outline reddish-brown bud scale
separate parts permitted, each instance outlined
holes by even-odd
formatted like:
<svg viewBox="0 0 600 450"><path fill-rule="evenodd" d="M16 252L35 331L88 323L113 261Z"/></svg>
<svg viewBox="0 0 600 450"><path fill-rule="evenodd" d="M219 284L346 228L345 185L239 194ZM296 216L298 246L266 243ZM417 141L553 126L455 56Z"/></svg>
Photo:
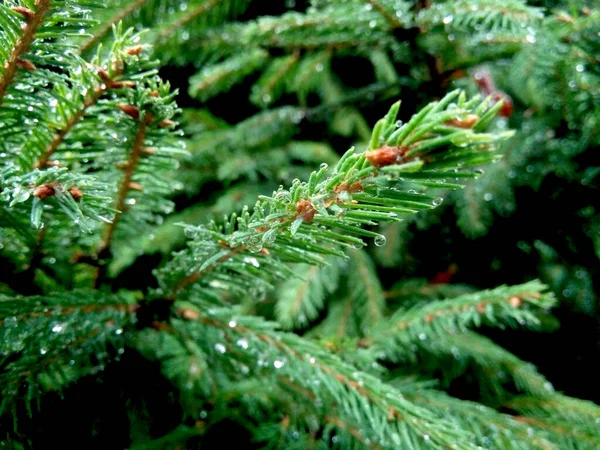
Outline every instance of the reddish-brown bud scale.
<svg viewBox="0 0 600 450"><path fill-rule="evenodd" d="M176 125L174 124L176 123L169 119L165 119L158 123L159 128L160 127L163 128L172 126Z"/></svg>
<svg viewBox="0 0 600 450"><path fill-rule="evenodd" d="M521 306L522 302L521 298L520 298L516 296L513 296L509 298L509 303L515 308L517 308Z"/></svg>
<svg viewBox="0 0 600 450"><path fill-rule="evenodd" d="M392 165L400 162L405 151L405 148L397 146L393 147L385 145L381 147L373 150L366 151L365 156L373 166L378 167L382 167Z"/></svg>
<svg viewBox="0 0 600 450"><path fill-rule="evenodd" d="M135 82L131 81L121 81L117 82L114 82L110 83L110 87L114 89L128 88L132 88L135 87Z"/></svg>
<svg viewBox="0 0 600 450"><path fill-rule="evenodd" d="M139 45L137 46L131 47L127 49L127 53L130 55L135 56L140 55L143 50L143 46Z"/></svg>
<svg viewBox="0 0 600 450"><path fill-rule="evenodd" d="M83 192L79 187L75 186L74 186L69 189L69 192L73 199L77 201L78 200L80 200L83 196Z"/></svg>
<svg viewBox="0 0 600 450"><path fill-rule="evenodd" d="M105 69L99 67L97 71L98 75L103 82L108 85L111 85L112 82L110 77Z"/></svg>
<svg viewBox="0 0 600 450"><path fill-rule="evenodd" d="M491 95L495 102L504 101L499 111L499 115L503 117L511 117L513 113L514 109L513 102L509 95L501 91L494 91Z"/></svg>
<svg viewBox="0 0 600 450"><path fill-rule="evenodd" d="M29 20L33 15L33 11L25 7L21 6L15 6L10 8L12 9L12 10L22 15L25 19Z"/></svg>
<svg viewBox="0 0 600 450"><path fill-rule="evenodd" d="M122 104L118 104L118 108L126 114L135 119L138 119L140 113L138 108L132 105Z"/></svg>
<svg viewBox="0 0 600 450"><path fill-rule="evenodd" d="M17 60L17 66L22 69L30 71L34 71L36 70L36 66L30 61L25 59L21 59Z"/></svg>
<svg viewBox="0 0 600 450"><path fill-rule="evenodd" d="M56 191L53 185L49 184L43 184L35 188L34 192L34 196L42 200L55 195Z"/></svg>
<svg viewBox="0 0 600 450"><path fill-rule="evenodd" d="M197 319L200 317L199 313L193 310L188 309L184 309L179 311L179 313L183 318L193 320Z"/></svg>
<svg viewBox="0 0 600 450"><path fill-rule="evenodd" d="M468 129L472 128L476 123L479 119L479 116L474 114L469 114L462 118L457 118L449 120L444 124L451 126L459 128Z"/></svg>
<svg viewBox="0 0 600 450"><path fill-rule="evenodd" d="M142 185L138 183L132 182L130 183L129 184L129 188L133 190L142 191L143 189Z"/></svg>
<svg viewBox="0 0 600 450"><path fill-rule="evenodd" d="M296 205L296 210L299 216L306 222L312 221L314 217L317 212L311 202L303 199L298 201Z"/></svg>

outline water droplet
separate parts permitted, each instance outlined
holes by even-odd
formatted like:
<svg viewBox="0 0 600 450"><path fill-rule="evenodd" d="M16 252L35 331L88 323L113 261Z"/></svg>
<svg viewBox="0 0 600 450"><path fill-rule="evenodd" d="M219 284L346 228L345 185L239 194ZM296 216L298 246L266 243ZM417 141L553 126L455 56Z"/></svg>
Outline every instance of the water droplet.
<svg viewBox="0 0 600 450"><path fill-rule="evenodd" d="M584 70L584 65L582 64L577 64L576 67L576 71L579 72L583 72Z"/></svg>
<svg viewBox="0 0 600 450"><path fill-rule="evenodd" d="M385 236L383 235L377 235L374 240L374 244L379 247L383 246L385 245L387 240Z"/></svg>
<svg viewBox="0 0 600 450"><path fill-rule="evenodd" d="M52 327L52 332L59 333L63 330L63 326L61 324L57 324Z"/></svg>
<svg viewBox="0 0 600 450"><path fill-rule="evenodd" d="M262 239L260 235L252 235L246 242L246 246L249 251L255 253L257 253L261 251L263 247L263 244Z"/></svg>
<svg viewBox="0 0 600 450"><path fill-rule="evenodd" d="M231 320L228 324L230 328L235 328L237 326L237 322L233 320Z"/></svg>
<svg viewBox="0 0 600 450"><path fill-rule="evenodd" d="M432 201L433 206L440 206L443 202L444 199L441 197L437 198Z"/></svg>
<svg viewBox="0 0 600 450"><path fill-rule="evenodd" d="M447 25L447 24L451 23L453 19L453 15L448 15L443 18L443 23Z"/></svg>
<svg viewBox="0 0 600 450"><path fill-rule="evenodd" d="M369 27L371 28L375 28L377 25L377 24L376 20L371 20L369 23Z"/></svg>
<svg viewBox="0 0 600 450"><path fill-rule="evenodd" d="M425 333L420 333L418 336L419 340L423 341L427 339L427 337Z"/></svg>
<svg viewBox="0 0 600 450"><path fill-rule="evenodd" d="M184 235L188 238L192 239L198 236L198 230L194 228L192 228L186 227L184 231Z"/></svg>
<svg viewBox="0 0 600 450"><path fill-rule="evenodd" d="M130 199L127 199L125 203L129 205L133 205L136 204L136 199L132 198L128 198Z"/></svg>
<svg viewBox="0 0 600 450"><path fill-rule="evenodd" d="M219 343L216 343L214 347L216 351L222 354L223 354L226 352L226 348L223 344Z"/></svg>
<svg viewBox="0 0 600 450"><path fill-rule="evenodd" d="M248 349L248 341L245 339L239 339L236 343L238 346L244 349Z"/></svg>
<svg viewBox="0 0 600 450"><path fill-rule="evenodd" d="M283 361L279 360L275 360L273 364L276 369L279 369L283 367L284 363Z"/></svg>
<svg viewBox="0 0 600 450"><path fill-rule="evenodd" d="M315 66L315 70L318 72L322 72L324 69L324 65L320 63Z"/></svg>
<svg viewBox="0 0 600 450"><path fill-rule="evenodd" d="M488 202L492 200L493 199L493 195L490 193L485 193L483 197L485 201L489 201Z"/></svg>
<svg viewBox="0 0 600 450"><path fill-rule="evenodd" d="M40 354L43 355L47 353L47 349L45 348L41 348L40 350Z"/></svg>

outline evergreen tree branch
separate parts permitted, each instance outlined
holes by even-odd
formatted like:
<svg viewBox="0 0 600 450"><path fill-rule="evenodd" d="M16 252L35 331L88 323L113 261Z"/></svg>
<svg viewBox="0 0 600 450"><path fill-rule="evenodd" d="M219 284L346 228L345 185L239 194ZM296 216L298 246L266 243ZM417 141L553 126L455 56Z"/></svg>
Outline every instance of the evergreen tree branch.
<svg viewBox="0 0 600 450"><path fill-rule="evenodd" d="M66 136L84 117L88 108L96 104L99 99L109 90L115 86L114 83L123 72L124 68L124 60L117 60L112 67L109 73L106 73L102 67L97 70L100 75L100 81L85 98L80 108L72 115L68 118L64 125L54 136L51 141L46 147L43 153L35 164L35 168L42 168L48 165L50 159L64 140Z"/></svg>
<svg viewBox="0 0 600 450"><path fill-rule="evenodd" d="M394 119L400 104L395 105L386 118L378 122L371 141L371 150L362 154L347 153L328 177L328 167L324 164L320 171L312 174L308 183L295 183L289 191L282 189L258 203L252 214L246 210L239 219L234 214L224 226L211 225L211 229L189 227L190 232L204 237L192 243L193 250L181 254L161 272L164 295L174 288L178 292L199 280L206 280L207 273L238 286L244 292L243 285L250 279L262 278L245 272L244 267L248 267L246 250L256 255L250 257L266 271L280 276L289 273L282 262L303 262L311 264L322 264L321 255L345 255L331 245L340 244L347 247L365 244L359 236L381 239L380 235L362 228L380 221L400 221L400 216L439 205L442 200L400 191L390 185L398 178L433 188L460 187L460 183L451 183L441 180L451 176L458 182L463 178L476 175L463 169L494 157L492 148L496 142L509 136L480 134L473 131L483 128L499 108L499 103L487 111L487 102L475 107L477 99L469 102L457 91L450 94L438 103L431 104L397 130ZM469 127L451 127L443 124L457 117L469 122ZM246 275L234 281L226 274L229 270ZM459 107L444 110L454 99L458 99ZM217 265L223 266L217 275L214 270ZM478 112L468 117L468 111ZM342 230L343 235L333 229Z"/></svg>
<svg viewBox="0 0 600 450"><path fill-rule="evenodd" d="M127 329L136 320L132 313L138 308L131 298L112 294L108 296L95 292L65 292L51 296L37 296L9 298L0 298L0 351L4 356L0 364L3 372L0 376L2 395L0 410L16 407L15 399L23 394L28 404L43 391L58 390L78 378L102 369L104 364L111 359L107 353L112 347L122 353Z"/></svg>
<svg viewBox="0 0 600 450"><path fill-rule="evenodd" d="M103 257L109 249L116 228L125 209L125 202L128 194L134 186L132 184L133 177L144 150L144 142L146 138L146 132L151 119L151 115L142 113L142 116L137 121L137 130L127 163L124 169L124 174L118 190L114 208L117 212L114 218L107 226L97 254L99 259ZM125 105L123 106L131 108L131 105Z"/></svg>
<svg viewBox="0 0 600 450"><path fill-rule="evenodd" d="M83 43L79 49L79 53L83 54L98 44L111 30L114 26L146 4L150 0L134 0L124 8L118 10L118 12L110 18L103 21L103 25L99 29L95 31L92 37Z"/></svg>
<svg viewBox="0 0 600 450"><path fill-rule="evenodd" d="M238 360L256 376L270 376L274 366L279 379L286 378L285 385L295 385L297 389L309 391L307 406L316 405L319 416L337 417L342 421L337 423L341 432L348 432L352 438L384 447L408 445L412 440L421 444L429 443L434 449L452 443L461 448L472 448L469 435L446 427L445 421L434 419L437 413L419 408L405 401L399 392L382 383L376 378L356 370L312 343L292 334L275 332L270 325L255 318L237 316L235 320L225 319L231 312L207 316L181 305L178 313L187 320L174 322L173 332L180 334L185 341L192 339L202 347L213 370L220 370L221 364L230 365L232 357ZM349 431L358 427L362 430L364 441ZM301 416L295 417L295 413L293 409L285 411L299 421L306 420ZM249 376L228 372L232 382L239 376ZM177 370L186 372L190 369L184 365ZM372 428L359 425L371 422ZM224 378L216 382L229 383ZM317 403L310 398L316 398L321 401Z"/></svg>
<svg viewBox="0 0 600 450"><path fill-rule="evenodd" d="M470 326L479 326L483 324L496 325L500 324L538 326L540 322L535 313L550 307L554 304L553 294L543 293L545 286L535 281L526 284L508 287L502 286L495 289L461 296L456 298L428 303L424 305L417 305L407 310L400 309L369 338L365 339L362 344L367 345L375 344L382 351L392 356L397 349L397 355L401 355L409 342L417 342L431 336L465 329Z"/></svg>
<svg viewBox="0 0 600 450"><path fill-rule="evenodd" d="M381 2L377 0L363 0L370 5L380 13L389 23L393 29L397 28L401 28L405 26L398 18L398 17L393 14Z"/></svg>
<svg viewBox="0 0 600 450"><path fill-rule="evenodd" d="M23 28L23 33L16 43L2 69L2 74L0 77L0 104L1 104L7 92L8 87L13 81L22 60L20 59L29 49L29 47L35 37L35 33L42 23L44 17L50 6L51 0L35 0L35 11L31 11L26 8L21 10L15 9L16 12L20 12L24 15L26 22Z"/></svg>
<svg viewBox="0 0 600 450"><path fill-rule="evenodd" d="M207 13L224 1L225 0L208 0L195 8L192 9L183 16L162 29L158 32L158 38L161 40L168 38L173 32L183 27L195 19Z"/></svg>

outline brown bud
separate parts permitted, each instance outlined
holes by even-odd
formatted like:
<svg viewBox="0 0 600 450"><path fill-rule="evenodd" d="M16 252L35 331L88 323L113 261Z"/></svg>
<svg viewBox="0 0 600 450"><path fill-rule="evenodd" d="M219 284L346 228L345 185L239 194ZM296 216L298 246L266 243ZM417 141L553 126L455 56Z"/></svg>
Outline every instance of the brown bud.
<svg viewBox="0 0 600 450"><path fill-rule="evenodd" d="M34 192L34 196L42 200L55 195L56 192L54 186L51 184L43 184L35 188Z"/></svg>
<svg viewBox="0 0 600 450"><path fill-rule="evenodd" d="M179 311L180 316L186 319L194 320L199 318L200 314L197 312L193 310L189 309L184 309Z"/></svg>
<svg viewBox="0 0 600 450"><path fill-rule="evenodd" d="M100 67L99 67L97 71L98 75L103 82L107 85L110 86L112 82L112 81L106 70Z"/></svg>
<svg viewBox="0 0 600 450"><path fill-rule="evenodd" d="M143 189L142 185L138 183L132 182L129 183L129 188L133 190L142 191Z"/></svg>
<svg viewBox="0 0 600 450"><path fill-rule="evenodd" d="M520 298L516 296L512 296L508 300L512 307L517 308L521 306L522 302L521 298Z"/></svg>
<svg viewBox="0 0 600 450"><path fill-rule="evenodd" d="M486 308L486 304L484 303L479 303L476 308L477 312L481 314L485 313Z"/></svg>
<svg viewBox="0 0 600 450"><path fill-rule="evenodd" d="M30 71L34 71L36 70L36 66L30 61L25 59L21 59L17 60L17 66L22 69Z"/></svg>
<svg viewBox="0 0 600 450"><path fill-rule="evenodd" d="M302 199L297 202L296 207L297 214L306 222L312 221L317 211L316 210L310 201Z"/></svg>
<svg viewBox="0 0 600 450"><path fill-rule="evenodd" d="M127 49L127 53L130 55L135 56L140 55L143 49L143 46L139 45L137 46L131 47Z"/></svg>
<svg viewBox="0 0 600 450"><path fill-rule="evenodd" d="M175 124L176 123L169 119L163 119L162 121L158 123L158 126L162 128L174 126Z"/></svg>
<svg viewBox="0 0 600 450"><path fill-rule="evenodd" d="M118 107L121 111L135 119L139 119L139 109L136 107L132 105L124 104L119 104Z"/></svg>
<svg viewBox="0 0 600 450"><path fill-rule="evenodd" d="M83 192L79 187L75 186L74 186L69 189L69 192L74 200L80 200L83 196Z"/></svg>
<svg viewBox="0 0 600 450"><path fill-rule="evenodd" d="M29 20L33 15L33 11L25 7L21 6L15 6L10 8L12 9L12 10L22 15L25 19Z"/></svg>
<svg viewBox="0 0 600 450"><path fill-rule="evenodd" d="M376 167L380 167L387 166L395 164L400 161L403 154L405 150L404 148L395 146L395 147L385 145L381 147L367 152L364 154L371 164Z"/></svg>
<svg viewBox="0 0 600 450"><path fill-rule="evenodd" d="M135 82L131 81L121 81L117 82L112 82L110 85L111 88L117 89L126 88L130 88L135 87Z"/></svg>
<svg viewBox="0 0 600 450"><path fill-rule="evenodd" d="M269 250L263 247L258 253L266 256L270 255L270 254Z"/></svg>
<svg viewBox="0 0 600 450"><path fill-rule="evenodd" d="M148 147L146 147L142 149L142 153L146 154L151 155L156 153L156 150L152 148Z"/></svg>
<svg viewBox="0 0 600 450"><path fill-rule="evenodd" d="M425 320L426 323L431 323L434 319L434 315L430 313L426 315Z"/></svg>
<svg viewBox="0 0 600 450"><path fill-rule="evenodd" d="M501 107L499 111L499 115L503 117L508 117L512 116L514 110L513 101L509 95L501 91L497 90L491 93L491 94L494 101L497 102L501 100L503 101L503 105Z"/></svg>
<svg viewBox="0 0 600 450"><path fill-rule="evenodd" d="M157 90L154 90L149 93L149 96L154 97L159 97L160 94L159 93Z"/></svg>
<svg viewBox="0 0 600 450"><path fill-rule="evenodd" d="M451 126L459 128L468 129L472 128L479 119L479 116L474 114L469 114L463 118L457 118L449 120L444 124Z"/></svg>

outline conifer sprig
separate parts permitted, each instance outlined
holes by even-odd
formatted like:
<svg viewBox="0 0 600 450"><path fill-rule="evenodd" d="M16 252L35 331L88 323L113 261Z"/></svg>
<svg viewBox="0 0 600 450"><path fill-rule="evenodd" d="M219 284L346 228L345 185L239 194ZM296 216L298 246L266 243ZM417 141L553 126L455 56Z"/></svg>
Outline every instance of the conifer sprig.
<svg viewBox="0 0 600 450"><path fill-rule="evenodd" d="M211 224L210 228L188 226L188 233L200 236L190 243L190 249L179 254L159 275L164 295L171 295L199 281L204 290L209 284L214 288L235 291L245 296L250 286L265 285L262 274L270 273L276 277L285 277L290 272L283 263L294 262L322 264L321 255L344 255L340 248L362 247L365 237L374 238L377 245L383 245L384 237L364 227L381 222L401 221L401 216L437 206L443 199L425 195L440 188L459 188L463 179L477 176L470 167L496 158L495 144L509 137L511 132L488 134L481 132L500 107L499 103L490 108L490 98L480 102L478 98L467 101L465 95L455 90L438 102L431 103L400 128L395 122L400 103L394 105L386 117L375 125L369 151L358 154L350 149L331 172L326 164L311 175L308 182L295 181L290 190L280 189L257 203L252 213L246 208L239 217L233 214L223 225Z"/></svg>

